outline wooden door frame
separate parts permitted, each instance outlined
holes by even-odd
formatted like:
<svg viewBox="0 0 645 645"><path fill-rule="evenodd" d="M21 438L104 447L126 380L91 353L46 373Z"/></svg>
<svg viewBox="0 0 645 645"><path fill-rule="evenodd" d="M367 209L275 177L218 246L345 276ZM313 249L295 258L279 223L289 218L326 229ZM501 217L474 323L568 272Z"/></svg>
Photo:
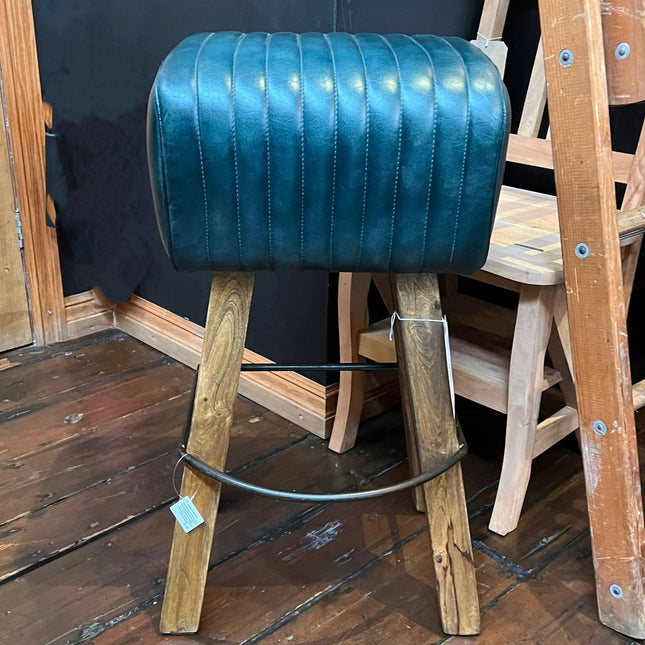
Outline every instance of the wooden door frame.
<svg viewBox="0 0 645 645"><path fill-rule="evenodd" d="M9 125L16 183L23 233L25 262L34 342L38 344L50 344L67 338L66 319L56 232L55 228L47 226L46 217L47 200L45 174L45 126L31 0L3 0L0 4L0 66Z"/></svg>

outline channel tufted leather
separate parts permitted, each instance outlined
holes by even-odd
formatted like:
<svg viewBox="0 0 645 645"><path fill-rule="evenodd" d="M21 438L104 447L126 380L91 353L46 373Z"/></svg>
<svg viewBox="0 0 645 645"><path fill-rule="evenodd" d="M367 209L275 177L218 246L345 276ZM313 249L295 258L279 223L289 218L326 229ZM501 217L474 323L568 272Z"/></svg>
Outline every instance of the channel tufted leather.
<svg viewBox="0 0 645 645"><path fill-rule="evenodd" d="M172 51L161 66L151 92L148 115L148 153L155 208L164 245L176 269L244 270L311 269L335 271L472 273L485 263L498 196L508 136L508 97L497 70L481 51L461 39L432 36L262 33L223 32L190 36Z"/></svg>

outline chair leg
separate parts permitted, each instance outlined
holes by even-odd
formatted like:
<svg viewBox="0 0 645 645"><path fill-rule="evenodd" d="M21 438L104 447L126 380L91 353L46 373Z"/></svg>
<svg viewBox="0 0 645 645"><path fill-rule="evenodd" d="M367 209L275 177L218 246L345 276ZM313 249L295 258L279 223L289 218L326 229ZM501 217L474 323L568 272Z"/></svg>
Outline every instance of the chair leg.
<svg viewBox="0 0 645 645"><path fill-rule="evenodd" d="M533 457L533 449L541 399L545 356L553 320L553 305L554 287L523 285L521 289L509 371L508 404L505 447L501 475L495 502L489 526L490 530L504 536L517 526L528 485Z"/></svg>
<svg viewBox="0 0 645 645"><path fill-rule="evenodd" d="M367 298L371 280L371 273L340 273L338 288L338 313L340 358L341 362L355 362L359 361L358 348L358 333L367 327L368 319ZM338 400L329 446L332 451L342 453L354 447L361 418L364 399L365 378L363 372L340 372Z"/></svg>
<svg viewBox="0 0 645 645"><path fill-rule="evenodd" d="M215 273L212 282L204 342L187 451L218 469L223 469L226 461L234 403L238 386L253 286L253 273ZM175 525L160 626L162 633L194 633L198 630L221 485L186 466L180 495L192 498L194 504L206 522L186 535L179 523Z"/></svg>
<svg viewBox="0 0 645 645"><path fill-rule="evenodd" d="M443 628L446 633L466 635L479 633L480 621L475 572L461 468L458 464L445 473L423 486L439 596L439 602ZM422 468L426 469L438 459L454 452L458 445L450 397L442 325L431 322L404 322L398 322L395 328L401 387L406 393L406 423L415 430L418 456ZM441 319L441 308L436 275L399 274L393 277L395 308L402 318Z"/></svg>

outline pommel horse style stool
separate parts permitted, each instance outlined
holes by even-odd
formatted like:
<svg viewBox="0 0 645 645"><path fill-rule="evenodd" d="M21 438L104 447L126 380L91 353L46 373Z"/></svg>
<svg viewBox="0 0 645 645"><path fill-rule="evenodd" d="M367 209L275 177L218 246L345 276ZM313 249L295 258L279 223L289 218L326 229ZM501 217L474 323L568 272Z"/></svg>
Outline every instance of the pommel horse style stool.
<svg viewBox="0 0 645 645"><path fill-rule="evenodd" d="M433 552L443 630L450 634L477 634L480 624L475 574L460 463L466 448L457 430L451 400L436 272L470 274L485 264L500 187L508 136L508 98L497 69L480 50L460 39L429 36L220 32L188 37L169 54L158 72L149 101L148 150L154 202L164 246L177 270L214 270L201 363L187 442L181 496L190 498L205 522L187 533L176 524L160 626L163 633L192 633L198 629L222 480L284 499L311 500L359 499L422 484ZM269 490L241 482L223 474L247 326L255 270L308 270L391 273L397 314L395 330L411 469L418 475L400 485L339 495L307 495Z"/></svg>

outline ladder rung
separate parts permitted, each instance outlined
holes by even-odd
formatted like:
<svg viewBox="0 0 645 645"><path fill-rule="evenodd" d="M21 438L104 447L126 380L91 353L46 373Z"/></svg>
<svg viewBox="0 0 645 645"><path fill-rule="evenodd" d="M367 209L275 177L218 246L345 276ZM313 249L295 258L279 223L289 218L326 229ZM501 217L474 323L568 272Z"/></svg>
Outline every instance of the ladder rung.
<svg viewBox="0 0 645 645"><path fill-rule="evenodd" d="M645 379L636 383L632 386L634 410L637 410L644 406L645 406Z"/></svg>
<svg viewBox="0 0 645 645"><path fill-rule="evenodd" d="M645 206L635 208L625 211L621 211L617 212L619 235L621 239L634 235L645 232Z"/></svg>

